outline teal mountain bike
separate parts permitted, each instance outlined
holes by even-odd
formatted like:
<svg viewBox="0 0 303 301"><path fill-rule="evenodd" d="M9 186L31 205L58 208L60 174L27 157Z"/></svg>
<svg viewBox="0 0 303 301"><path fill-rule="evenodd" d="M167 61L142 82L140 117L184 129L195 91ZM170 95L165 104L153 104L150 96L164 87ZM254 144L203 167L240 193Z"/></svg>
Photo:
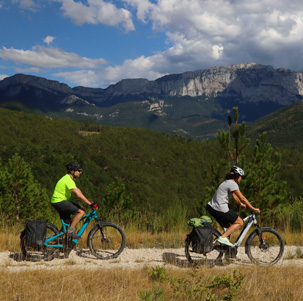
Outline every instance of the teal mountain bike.
<svg viewBox="0 0 303 301"><path fill-rule="evenodd" d="M119 226L111 222L105 221L99 218L96 211L94 210L84 216L81 220L83 223L77 234L81 236L91 221L95 220L96 224L90 231L87 238L87 245L92 255L99 259L107 260L108 259L117 258L121 253L125 247L126 239L124 232ZM67 234L68 224L61 220L62 224L60 232L57 227L47 221L47 231L44 245L38 250L26 245L25 239L21 239L21 248L23 255L26 260L35 261L43 260L48 261L53 260L62 251L66 259L71 251L78 243L79 239L75 239L69 238Z"/></svg>

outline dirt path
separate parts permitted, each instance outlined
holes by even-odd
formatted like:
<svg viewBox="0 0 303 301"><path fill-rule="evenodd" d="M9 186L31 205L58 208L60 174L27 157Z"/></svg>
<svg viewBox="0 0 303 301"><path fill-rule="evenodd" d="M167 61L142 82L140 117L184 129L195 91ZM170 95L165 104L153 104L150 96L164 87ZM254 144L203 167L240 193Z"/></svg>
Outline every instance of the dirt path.
<svg viewBox="0 0 303 301"><path fill-rule="evenodd" d="M97 260L86 250L80 250L72 251L69 258L60 257L48 262L43 261L37 262L23 261L20 253L4 252L0 252L0 269L5 268L14 272L31 269L46 269L85 268L89 269L108 268L116 268L134 269L141 268L145 266L163 266L179 268L190 268L191 266L187 260L184 253L184 248L174 249L158 249L154 248L146 249L128 249L127 247L117 259L107 260ZM303 248L301 247L289 246L291 247L285 247L284 255L284 259L280 261L277 265L281 266L294 264L297 265L303 265L303 259L290 259L295 256L299 248L303 254ZM242 246L239 250L239 260L235 261L231 263L223 262L223 267L233 265L237 266L242 265L251 265L251 264ZM204 260L202 264L206 266L212 266L213 262L210 260Z"/></svg>

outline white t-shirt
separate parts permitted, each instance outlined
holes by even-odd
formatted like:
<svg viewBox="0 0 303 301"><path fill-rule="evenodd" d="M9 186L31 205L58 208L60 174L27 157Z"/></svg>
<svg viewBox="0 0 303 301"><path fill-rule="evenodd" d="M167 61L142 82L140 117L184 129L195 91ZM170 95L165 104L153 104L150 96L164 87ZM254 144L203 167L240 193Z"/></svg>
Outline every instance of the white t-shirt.
<svg viewBox="0 0 303 301"><path fill-rule="evenodd" d="M232 193L237 190L239 190L239 187L237 183L233 180L225 180L224 182L220 184L217 190L212 199L208 204L215 210L225 213L229 211L229 207L228 206L229 200L232 196Z"/></svg>

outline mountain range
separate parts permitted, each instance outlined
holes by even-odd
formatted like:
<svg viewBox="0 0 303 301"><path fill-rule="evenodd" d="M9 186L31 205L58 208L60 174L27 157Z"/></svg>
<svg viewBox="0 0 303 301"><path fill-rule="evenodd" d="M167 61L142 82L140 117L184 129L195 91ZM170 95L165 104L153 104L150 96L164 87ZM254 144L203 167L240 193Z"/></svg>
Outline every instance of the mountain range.
<svg viewBox="0 0 303 301"><path fill-rule="evenodd" d="M68 118L116 126L131 126L145 128L202 139L208 139L214 137L220 128L226 128L226 117L235 105L239 108L240 116L240 121L252 122L279 109L303 101L303 74L287 69L276 69L272 67L253 63L240 64L220 67L213 67L208 69L168 75L152 81L145 79L125 79L104 89L100 88L78 87L71 88L66 84L36 76L20 74L5 78L0 81L0 106L21 111L44 115L53 118Z"/></svg>

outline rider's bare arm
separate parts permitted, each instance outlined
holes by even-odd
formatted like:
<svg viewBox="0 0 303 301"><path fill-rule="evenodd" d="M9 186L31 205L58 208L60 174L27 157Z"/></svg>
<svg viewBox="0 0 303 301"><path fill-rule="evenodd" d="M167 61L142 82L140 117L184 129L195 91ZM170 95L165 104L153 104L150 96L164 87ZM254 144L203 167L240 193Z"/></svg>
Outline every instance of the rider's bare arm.
<svg viewBox="0 0 303 301"><path fill-rule="evenodd" d="M259 214L260 213L260 209L258 208L253 207L250 203L244 196L241 192L240 190L237 190L233 192L233 197L238 204L239 204L240 201L240 205L242 206L241 204L244 204L246 208L248 208L254 211Z"/></svg>
<svg viewBox="0 0 303 301"><path fill-rule="evenodd" d="M240 198L235 194L233 194L233 197L235 201L237 204L238 205L243 207L246 208L246 205L245 204L241 202Z"/></svg>
<svg viewBox="0 0 303 301"><path fill-rule="evenodd" d="M91 205L91 203L83 194L79 188L76 188L72 189L72 192L81 200L85 203L89 205Z"/></svg>

